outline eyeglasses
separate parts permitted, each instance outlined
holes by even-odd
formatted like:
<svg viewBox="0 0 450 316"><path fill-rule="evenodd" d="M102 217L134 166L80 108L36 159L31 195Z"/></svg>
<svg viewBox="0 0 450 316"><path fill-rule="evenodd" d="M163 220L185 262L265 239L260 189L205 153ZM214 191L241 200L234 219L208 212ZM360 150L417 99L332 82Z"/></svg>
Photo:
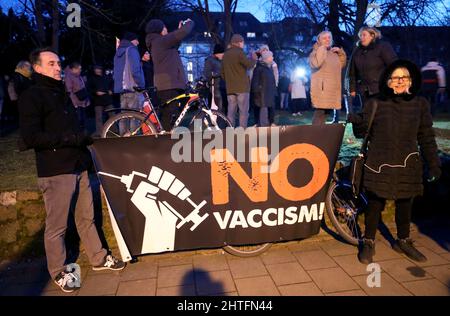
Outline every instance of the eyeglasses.
<svg viewBox="0 0 450 316"><path fill-rule="evenodd" d="M401 76L403 77L393 76L395 77L391 77L390 80L398 82L400 82L400 80L404 81L408 81L412 78L409 76Z"/></svg>

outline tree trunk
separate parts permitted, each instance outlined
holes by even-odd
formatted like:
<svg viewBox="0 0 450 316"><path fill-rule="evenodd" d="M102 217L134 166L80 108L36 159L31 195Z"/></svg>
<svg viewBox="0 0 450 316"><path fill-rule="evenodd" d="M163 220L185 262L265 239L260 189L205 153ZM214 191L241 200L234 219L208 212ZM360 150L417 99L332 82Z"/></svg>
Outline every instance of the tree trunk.
<svg viewBox="0 0 450 316"><path fill-rule="evenodd" d="M329 5L329 14L327 20L328 28L330 32L334 35L334 41L336 46L343 46L343 45L340 34L341 32L339 26L339 5L338 7L339 1L337 0L330 0Z"/></svg>
<svg viewBox="0 0 450 316"><path fill-rule="evenodd" d="M353 35L353 40L356 42L358 39L358 35L359 29L363 26L365 18L368 5L368 0L357 0L356 3L357 8L356 10L356 14L355 25Z"/></svg>
<svg viewBox="0 0 450 316"><path fill-rule="evenodd" d="M37 39L39 43L40 46L44 46L46 43L46 37L44 25L43 14L43 5L42 0L35 0L35 15L37 31Z"/></svg>
<svg viewBox="0 0 450 316"><path fill-rule="evenodd" d="M225 22L224 37L224 41L226 45L230 42L233 31L232 19L234 11L232 13L233 7L232 9L233 4L235 9L236 6L232 3L235 1L237 2L237 0L224 0L224 6Z"/></svg>
<svg viewBox="0 0 450 316"><path fill-rule="evenodd" d="M59 20L60 22L59 13L58 0L52 0L52 49L56 51L55 52L59 53Z"/></svg>

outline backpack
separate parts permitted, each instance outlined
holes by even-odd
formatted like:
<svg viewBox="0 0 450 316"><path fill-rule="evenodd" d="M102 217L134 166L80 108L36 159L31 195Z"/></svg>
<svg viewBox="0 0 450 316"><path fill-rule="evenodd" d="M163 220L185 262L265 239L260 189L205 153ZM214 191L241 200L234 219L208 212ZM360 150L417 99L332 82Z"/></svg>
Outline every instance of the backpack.
<svg viewBox="0 0 450 316"><path fill-rule="evenodd" d="M124 92L125 91L134 91L134 87L137 86L137 85L133 77L129 60L128 56L128 51L130 48L129 46L126 50L125 59L125 61L123 73L123 79L122 84Z"/></svg>

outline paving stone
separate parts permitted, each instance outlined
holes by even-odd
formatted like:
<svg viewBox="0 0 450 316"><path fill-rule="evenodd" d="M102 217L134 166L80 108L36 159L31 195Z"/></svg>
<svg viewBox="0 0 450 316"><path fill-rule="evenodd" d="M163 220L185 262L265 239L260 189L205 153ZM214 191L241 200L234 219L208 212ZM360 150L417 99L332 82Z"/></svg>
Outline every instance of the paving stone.
<svg viewBox="0 0 450 316"><path fill-rule="evenodd" d="M189 255L191 256L173 257L163 258L159 260L158 261L158 265L159 267L178 266L189 264L192 264L193 262L193 255Z"/></svg>
<svg viewBox="0 0 450 316"><path fill-rule="evenodd" d="M200 269L206 271L216 271L227 270L229 269L227 261L225 255L196 255L193 259L193 265L195 269Z"/></svg>
<svg viewBox="0 0 450 316"><path fill-rule="evenodd" d="M135 280L123 282L120 282L117 292L117 296L155 296L156 292L156 283L157 283L156 279L143 279L141 280Z"/></svg>
<svg viewBox="0 0 450 316"><path fill-rule="evenodd" d="M291 284L307 282L311 282L311 279L304 269L300 265L298 262L292 262L288 263L283 263L271 265L265 265L275 283L277 286Z"/></svg>
<svg viewBox="0 0 450 316"><path fill-rule="evenodd" d="M197 291L199 295L217 295L225 293L235 292L236 288L232 277L230 271L226 270L224 271L211 271L213 272L201 271L202 272L195 271L195 279Z"/></svg>
<svg viewBox="0 0 450 316"><path fill-rule="evenodd" d="M450 253L446 253L448 254L441 254L440 256L446 260L450 262Z"/></svg>
<svg viewBox="0 0 450 316"><path fill-rule="evenodd" d="M371 272L369 272L367 270L368 265L360 263L357 257L358 256L353 254L351 255L341 256L332 258L338 263L338 264L347 274L351 276L363 275L367 275Z"/></svg>
<svg viewBox="0 0 450 316"><path fill-rule="evenodd" d="M236 285L238 292L240 296L276 296L280 295L275 285L272 280L269 276L261 276L259 277L255 277L235 280Z"/></svg>
<svg viewBox="0 0 450 316"><path fill-rule="evenodd" d="M183 265L181 266L160 267L158 273L158 280L157 284L158 288L163 287L169 287L194 284L194 273L192 265Z"/></svg>
<svg viewBox="0 0 450 316"><path fill-rule="evenodd" d="M328 296L367 296L367 295L364 291L360 290L351 290L353 291L349 291L337 292L325 294Z"/></svg>
<svg viewBox="0 0 450 316"><path fill-rule="evenodd" d="M434 278L429 280L423 280L419 281L407 282L403 283L403 286L413 293L414 295L419 296L450 296L450 290L448 286L446 286Z"/></svg>
<svg viewBox="0 0 450 316"><path fill-rule="evenodd" d="M254 258L249 258L233 260L228 261L229 266L234 279L252 277L258 276L267 275L267 271L262 261L259 257L252 257Z"/></svg>
<svg viewBox="0 0 450 316"><path fill-rule="evenodd" d="M330 257L322 250L315 250L311 251L299 252L294 252L294 254L298 260L305 270L321 269L334 267L337 266L336 262Z"/></svg>
<svg viewBox="0 0 450 316"><path fill-rule="evenodd" d="M449 253L450 249L450 245L449 243L445 241L441 241L441 243L435 240L428 236L424 235L421 235L415 240L417 244L425 247L431 250L437 254L444 254Z"/></svg>
<svg viewBox="0 0 450 316"><path fill-rule="evenodd" d="M419 267L409 260L401 258L403 259L397 259L385 261L381 262L382 269L388 273L392 277L397 281L400 282L414 281L422 279L432 278L432 275L428 274L423 268Z"/></svg>
<svg viewBox="0 0 450 316"><path fill-rule="evenodd" d="M386 260L397 259L402 257L400 254L393 250L391 246L388 245L388 243L380 242L376 242L375 247L375 251L374 262L378 262Z"/></svg>
<svg viewBox="0 0 450 316"><path fill-rule="evenodd" d="M320 244L319 242L297 241L299 242L294 242L287 245L288 249L292 252L301 252L306 251L319 250L321 249Z"/></svg>
<svg viewBox="0 0 450 316"><path fill-rule="evenodd" d="M134 264L128 264L125 268L120 275L120 281L127 281L143 279L156 278L157 276L157 271L158 267L157 267L156 263L139 262Z"/></svg>
<svg viewBox="0 0 450 316"><path fill-rule="evenodd" d="M116 294L116 293L120 279L119 275L107 274L89 275L88 273L88 277L83 281L82 280L81 288L79 291L79 295L84 296L96 296L112 294Z"/></svg>
<svg viewBox="0 0 450 316"><path fill-rule="evenodd" d="M347 255L354 254L356 255L358 253L358 249L356 246L345 243L340 241L334 240L328 240L330 241L326 241L321 244L321 248L331 257Z"/></svg>
<svg viewBox="0 0 450 316"><path fill-rule="evenodd" d="M291 262L295 262L297 261L294 255L287 249L289 248L286 248L282 249L270 250L267 252L262 254L260 257L264 263L265 265L274 264Z"/></svg>
<svg viewBox="0 0 450 316"><path fill-rule="evenodd" d="M156 294L158 296L195 296L196 294L194 285L184 285L186 286L181 286L162 288L158 288Z"/></svg>
<svg viewBox="0 0 450 316"><path fill-rule="evenodd" d="M428 260L425 262L414 262L419 266L425 267L430 266L441 265L448 264L448 261L439 255L435 253L429 249L425 247L419 247L415 247L426 256Z"/></svg>
<svg viewBox="0 0 450 316"><path fill-rule="evenodd" d="M317 286L312 282L309 283L295 284L280 286L278 288L282 296L323 296L323 294Z"/></svg>
<svg viewBox="0 0 450 316"><path fill-rule="evenodd" d="M437 266L427 267L424 268L427 272L447 286L450 286L450 265L445 265L441 266Z"/></svg>
<svg viewBox="0 0 450 316"><path fill-rule="evenodd" d="M313 270L308 272L315 283L320 288L322 292L326 293L342 291L359 289L359 287L341 268L337 267L337 268L322 269L318 270Z"/></svg>
<svg viewBox="0 0 450 316"><path fill-rule="evenodd" d="M412 294L404 288L401 284L396 281L385 272L381 272L381 287L376 287L370 288L367 284L367 276L357 276L353 278L364 291L370 296L409 296Z"/></svg>

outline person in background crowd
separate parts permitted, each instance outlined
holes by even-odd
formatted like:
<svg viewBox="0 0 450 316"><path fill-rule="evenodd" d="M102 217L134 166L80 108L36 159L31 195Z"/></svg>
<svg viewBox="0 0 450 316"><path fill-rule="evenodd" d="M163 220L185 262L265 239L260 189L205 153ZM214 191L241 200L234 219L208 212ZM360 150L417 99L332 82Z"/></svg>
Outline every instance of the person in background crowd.
<svg viewBox="0 0 450 316"><path fill-rule="evenodd" d="M55 284L64 292L72 292L77 289L75 285L75 276L66 266L66 257L65 234L67 230L69 213L73 212L77 229L89 261L92 265L94 270L122 270L126 264L109 254L107 250L103 248L94 223L94 213L92 193L87 172L92 162L89 151L86 146L92 144L92 139L81 130L76 112L62 82L60 60L57 54L48 48L40 48L33 51L30 56L30 60L35 72L33 76L35 84L24 92L19 99L21 150L34 149L35 153L39 187L42 192L45 205L46 215L44 241L48 271Z"/></svg>
<svg viewBox="0 0 450 316"><path fill-rule="evenodd" d="M21 94L32 85L31 74L32 76L32 70L30 62L26 61L20 61L17 65L15 69L15 71L12 77L12 79L14 86L15 94L16 92L18 98Z"/></svg>
<svg viewBox="0 0 450 316"><path fill-rule="evenodd" d="M257 124L261 127L265 127L270 126L270 116L274 117L275 98L277 93L277 89L275 79L272 68L273 59L273 55L271 51L266 51L261 54L261 58L254 70L251 85L251 92L255 106L259 108L259 116Z"/></svg>
<svg viewBox="0 0 450 316"><path fill-rule="evenodd" d="M283 71L279 79L278 90L280 98L280 110L288 109L289 107L289 90L290 80L286 72L287 71Z"/></svg>
<svg viewBox="0 0 450 316"><path fill-rule="evenodd" d="M365 229L363 245L358 255L359 260L365 264L372 263L375 252L375 235L386 200L395 200L395 220L397 228L397 239L393 247L398 252L403 253L413 260L423 262L428 259L414 246L410 234L411 211L414 197L423 194L423 159L429 167L426 176L429 182L437 181L441 174L440 163L430 110L430 106L426 99L417 95L421 85L421 75L417 66L411 62L404 60L397 60L387 67L379 80L379 96L370 99L365 106L362 114L349 114L348 121L352 123L355 136L361 138L365 136L367 132L369 119L372 113L375 103L378 103L369 136L369 142L366 161L363 172L363 186L367 193L368 199L368 205L365 211Z"/></svg>
<svg viewBox="0 0 450 316"><path fill-rule="evenodd" d="M440 65L437 58L433 58L421 69L423 82L422 85L422 93L431 105L431 112L434 116L434 114L438 105L445 95L446 85L446 76L444 68Z"/></svg>
<svg viewBox="0 0 450 316"><path fill-rule="evenodd" d="M387 42L381 40L382 36L380 31L373 27L364 26L358 31L359 40L352 54L347 71L346 78L346 89L354 99L358 93L361 96L363 105L368 98L375 95L379 92L379 81L380 76L383 72L393 61L397 60L397 56L391 45Z"/></svg>
<svg viewBox="0 0 450 316"><path fill-rule="evenodd" d="M113 89L111 80L104 73L102 65L95 65L93 68L94 73L88 81L89 92L92 97L92 105L94 106L95 112L96 131L94 135L98 137L101 136L103 125L104 120L103 119L104 110L109 110L113 108L112 101L112 89Z"/></svg>
<svg viewBox="0 0 450 316"><path fill-rule="evenodd" d="M65 76L64 81L67 91L72 101L72 103L76 110L82 130L86 130L86 107L90 106L89 94L84 80L81 75L82 67L80 63L76 62L73 62L67 66L64 71Z"/></svg>
<svg viewBox="0 0 450 316"><path fill-rule="evenodd" d="M312 104L315 109L312 122L313 125L325 124L326 118L326 113L331 109L340 109L342 100L341 77L342 70L346 64L346 56L345 52L342 48L332 47L333 42L332 35L329 31L323 31L317 36L317 40L309 57L309 62L311 69L311 98Z"/></svg>
<svg viewBox="0 0 450 316"><path fill-rule="evenodd" d="M277 63L274 60L271 65L271 69L272 69L274 74L276 85L278 88L279 80L279 71ZM258 51L259 56L260 60L262 57L262 53L266 52L267 51L271 52L268 45L262 45Z"/></svg>
<svg viewBox="0 0 450 316"><path fill-rule="evenodd" d="M142 64L142 68L144 73L145 82L145 86L146 88L150 88L148 91L152 103L155 107L157 104L157 99L154 87L154 68L150 53L146 50L143 55L141 60Z"/></svg>
<svg viewBox="0 0 450 316"><path fill-rule="evenodd" d="M291 74L289 89L291 94L291 112L293 116L300 116L302 115L301 111L307 109L307 100L306 87L307 79L306 74L302 74L295 71Z"/></svg>
<svg viewBox="0 0 450 316"><path fill-rule="evenodd" d="M134 91L135 86L141 88L145 87L145 79L141 63L141 58L137 47L139 43L138 37L135 33L127 32L123 35L114 57L114 68L113 72L114 84L114 93L120 94L120 107L123 109L140 109L144 100L139 92ZM120 135L127 133L127 129L134 130L136 127L135 122L131 122L131 127L121 121L119 124Z"/></svg>
<svg viewBox="0 0 450 316"><path fill-rule="evenodd" d="M154 82L157 89L157 93L159 105L159 115L162 126L167 131L171 130L176 120L180 113L181 109L176 102L163 106L164 103L185 92L187 80L186 75L178 50L181 43L193 30L195 23L189 19L185 21L180 21L177 30L169 33L163 21L156 19L151 19L146 26L146 45L153 59L154 71Z"/></svg>
<svg viewBox="0 0 450 316"><path fill-rule="evenodd" d="M225 51L224 47L220 44L216 44L214 47L213 54L206 59L204 66L203 77L209 82L213 82L211 92L214 96L214 101L219 111L223 112L223 106L222 91L225 90L225 83L220 77L222 65L222 61Z"/></svg>
<svg viewBox="0 0 450 316"><path fill-rule="evenodd" d="M256 53L252 53L252 59L248 59L243 51L244 43L244 38L239 34L234 34L231 38L231 46L225 53L223 58L221 74L226 83L226 87L228 103L228 112L227 116L230 121L234 125L237 112L239 108L239 125L244 128L246 128L248 123L249 107L250 80L247 74L247 71L255 66L257 61L257 57Z"/></svg>

